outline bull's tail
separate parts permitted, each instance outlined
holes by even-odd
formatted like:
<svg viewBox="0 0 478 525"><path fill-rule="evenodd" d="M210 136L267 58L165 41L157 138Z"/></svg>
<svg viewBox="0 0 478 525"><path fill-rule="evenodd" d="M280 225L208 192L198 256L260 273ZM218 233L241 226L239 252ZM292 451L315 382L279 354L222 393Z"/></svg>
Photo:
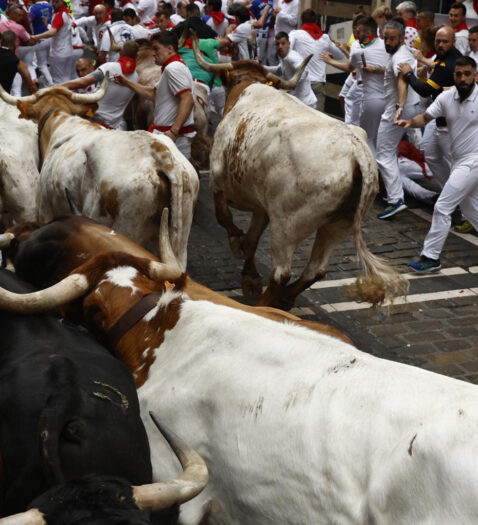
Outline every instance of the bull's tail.
<svg viewBox="0 0 478 525"><path fill-rule="evenodd" d="M357 255L363 270L363 274L357 278L355 283L349 287L348 293L351 297L372 303L373 306L381 305L387 301L392 302L397 295L407 295L409 284L407 280L381 258L371 253L362 237L361 224L369 210L378 190L378 174L375 161L370 150L356 131L353 138L355 157L357 164L355 169L360 171L362 178L362 186L360 198L354 217L353 228L353 234Z"/></svg>

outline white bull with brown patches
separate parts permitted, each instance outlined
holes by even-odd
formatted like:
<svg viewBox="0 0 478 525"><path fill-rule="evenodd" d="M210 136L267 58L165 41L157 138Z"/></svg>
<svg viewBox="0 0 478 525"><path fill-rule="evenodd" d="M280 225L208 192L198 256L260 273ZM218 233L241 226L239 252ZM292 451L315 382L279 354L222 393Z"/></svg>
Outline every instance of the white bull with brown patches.
<svg viewBox="0 0 478 525"><path fill-rule="evenodd" d="M38 210L38 196L40 179L39 174L39 162L37 138L37 126L32 122L23 123L18 120L18 111L0 100L0 226L4 229L21 222L37 220Z"/></svg>
<svg viewBox="0 0 478 525"><path fill-rule="evenodd" d="M211 156L210 186L213 193L218 222L226 228L232 250L236 256L244 258L243 289L247 295L261 295L262 282L254 263L254 254L263 231L270 223L272 271L268 287L257 304L291 308L298 294L326 275L326 267L331 253L352 231L358 256L366 275L354 288L361 299L380 304L406 286L398 274L368 250L363 240L360 227L378 190L378 174L374 158L366 142L366 134L360 128L346 125L304 105L294 97L274 89L272 85L289 91L294 88L307 61L290 81L283 81L252 61L242 61L226 64L210 64L203 60L194 41L197 61L205 70L220 72L223 83L228 89L225 113L216 131ZM313 233L316 237L309 260L301 276L290 284L292 259L296 247ZM229 207L252 212L251 224L246 235L235 225Z"/></svg>
<svg viewBox="0 0 478 525"><path fill-rule="evenodd" d="M167 247L161 250L166 264L121 253L105 253L77 268L72 275L47 290L21 295L0 290L0 308L22 313L32 313L80 298L85 322L98 334L106 339L121 318L152 293L158 294L134 326L125 331L113 349L135 375L140 385L138 393L152 447L154 468L174 473L175 465L154 434L146 414L152 409L184 436L204 458L210 471L209 485L199 497L182 507L181 522L185 525L198 525L206 506L222 508L233 525L336 525L474 524L478 522L478 387L413 367L372 357L337 339L298 326L286 325L207 301L191 301L182 290L185 280Z"/></svg>
<svg viewBox="0 0 478 525"><path fill-rule="evenodd" d="M64 88L56 87L39 91L36 95L17 99L3 92L1 97L11 104L18 104L22 117L39 122L40 153L43 160L39 198L39 220L49 220L56 216L69 213L68 205L64 195L65 186L69 189L82 214L93 218L144 245L157 238L162 210L165 206L171 209L170 233L174 252L184 269L187 259L187 242L199 187L198 177L194 169L168 137L155 135L143 131L127 132L106 129L79 117L90 114L106 89L106 82L97 93L86 95L73 93Z"/></svg>

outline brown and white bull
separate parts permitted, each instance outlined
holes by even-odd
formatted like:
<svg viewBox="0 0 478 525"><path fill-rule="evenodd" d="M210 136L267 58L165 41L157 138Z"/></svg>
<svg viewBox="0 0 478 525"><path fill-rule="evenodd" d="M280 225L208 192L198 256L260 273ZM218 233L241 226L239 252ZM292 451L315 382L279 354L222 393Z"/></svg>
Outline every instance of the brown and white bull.
<svg viewBox="0 0 478 525"><path fill-rule="evenodd" d="M151 240L157 240L162 209L166 206L171 209L170 231L174 252L184 269L187 259L187 242L199 186L198 178L195 170L168 137L142 131L128 132L107 129L79 117L91 114L96 108L96 103L106 92L107 78L100 89L92 94L78 94L61 87L46 88L31 96L16 99L1 89L0 94L5 101L18 107L21 113L20 117L37 121L42 164L39 203L39 220L47 220L69 211L64 195L64 187L68 188L83 214L89 216L145 245Z"/></svg>
<svg viewBox="0 0 478 525"><path fill-rule="evenodd" d="M347 125L306 106L297 99L273 87L289 90L294 88L307 61L301 67L290 81L283 81L255 62L246 60L233 63L213 64L206 62L198 51L197 41L193 38L197 61L205 70L219 72L228 91L224 116L216 131L210 159L211 169L210 186L213 193L217 220L227 231L231 248L235 256L244 258L243 281L244 292L254 296L262 293L262 282L254 263L254 255L261 235L270 222L272 270L269 283L258 304L290 308L300 293L326 274L326 267L331 253L352 231L358 256L366 275L355 284L355 292L364 300L379 304L396 293L405 283L396 272L369 251L362 238L361 225L378 190L378 174L374 158L367 145L365 132L357 127ZM290 284L292 258L296 247L313 233L315 239L309 260L301 276ZM249 229L245 235L235 226L229 206L253 213Z"/></svg>
<svg viewBox="0 0 478 525"><path fill-rule="evenodd" d="M40 184L37 136L37 125L32 122L23 123L18 120L19 111L0 100L0 228L5 229L19 222L37 220L39 182Z"/></svg>
<svg viewBox="0 0 478 525"><path fill-rule="evenodd" d="M163 249L165 264L124 254L105 253L89 261L56 286L33 294L19 295L0 290L0 307L17 312L34 312L79 298L85 322L104 338L115 336L114 350L142 382L138 392L143 413L153 409L166 424L172 424L195 447L208 464L210 483L200 496L182 508L182 523L198 524L205 502L219 503L236 525L357 524L470 524L478 522L478 456L475 438L478 434L478 387L413 367L372 357L341 341L298 326L286 325L206 301L191 301L183 291L184 277L167 247ZM116 327L153 293L149 311L121 334ZM153 466L174 472L173 460L163 463L167 449L161 452L145 417L154 455Z"/></svg>

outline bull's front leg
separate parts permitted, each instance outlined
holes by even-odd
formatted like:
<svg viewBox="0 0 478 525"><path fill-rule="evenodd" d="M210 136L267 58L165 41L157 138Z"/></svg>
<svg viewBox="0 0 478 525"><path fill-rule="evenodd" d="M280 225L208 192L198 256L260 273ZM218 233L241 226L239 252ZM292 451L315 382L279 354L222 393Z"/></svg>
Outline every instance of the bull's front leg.
<svg viewBox="0 0 478 525"><path fill-rule="evenodd" d="M264 210L254 211L251 221L249 229L242 242L242 247L245 258L245 262L242 274L242 288L245 297L259 297L262 293L262 279L256 268L254 258L258 243L261 236L270 221Z"/></svg>
<svg viewBox="0 0 478 525"><path fill-rule="evenodd" d="M223 193L224 192L214 192L213 196L214 200L216 218L219 224L226 229L230 246L233 253L236 258L243 259L244 257L244 251L242 245L244 237L244 233L234 223L232 214L227 204L227 201Z"/></svg>

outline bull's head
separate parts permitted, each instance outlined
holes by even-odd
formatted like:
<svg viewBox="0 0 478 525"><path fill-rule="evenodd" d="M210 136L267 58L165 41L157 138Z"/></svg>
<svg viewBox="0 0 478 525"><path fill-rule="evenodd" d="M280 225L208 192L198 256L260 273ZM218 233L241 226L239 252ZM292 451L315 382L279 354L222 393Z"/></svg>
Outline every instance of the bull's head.
<svg viewBox="0 0 478 525"><path fill-rule="evenodd" d="M302 63L296 71L293 77L289 80L285 80L270 72L257 62L252 60L240 60L242 61L215 64L208 62L204 59L200 51L196 34L193 29L189 29L192 34L192 42L196 60L199 66L206 71L220 74L223 85L228 89L244 81L251 83L256 82L268 84L276 88L289 91L295 89L300 78L312 55L308 56Z"/></svg>
<svg viewBox="0 0 478 525"><path fill-rule="evenodd" d="M120 479L106 476L99 477L93 476L52 489L32 502L31 509L23 513L0 519L0 525L65 525L74 519L72 512L82 515L82 522L102 523L102 518L110 524L109 513L117 519L114 523L146 524L150 522L142 511L160 511L187 502L201 492L208 482L208 470L202 458L174 433L159 424L154 415L149 413L178 458L183 469L183 474L178 478L162 482L132 487Z"/></svg>
<svg viewBox="0 0 478 525"><path fill-rule="evenodd" d="M15 97L6 92L0 84L0 97L8 104L18 107L20 114L19 118L24 118L39 121L49 111L53 108L63 110L72 115L85 116L92 116L98 107L96 103L105 95L108 85L108 75L106 75L100 87L96 92L89 94L82 94L73 92L62 86L53 86L43 89L32 95L21 97Z"/></svg>

